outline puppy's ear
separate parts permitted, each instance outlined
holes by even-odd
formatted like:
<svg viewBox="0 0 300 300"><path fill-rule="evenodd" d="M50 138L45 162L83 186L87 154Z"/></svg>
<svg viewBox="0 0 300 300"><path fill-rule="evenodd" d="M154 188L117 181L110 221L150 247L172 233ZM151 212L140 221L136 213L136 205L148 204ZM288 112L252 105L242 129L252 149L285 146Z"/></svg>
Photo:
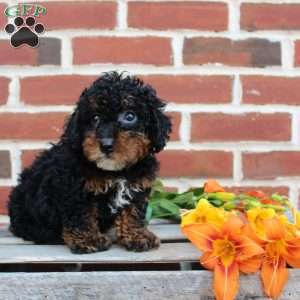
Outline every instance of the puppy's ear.
<svg viewBox="0 0 300 300"><path fill-rule="evenodd" d="M66 122L64 128L64 132L62 136L62 140L63 142L68 144L72 149L76 150L80 150L81 148L81 134L80 127L81 129L80 122L80 112L84 111L84 107L86 106L87 96L87 89L84 89L80 96L79 100L74 111L69 117Z"/></svg>
<svg viewBox="0 0 300 300"><path fill-rule="evenodd" d="M172 129L172 125L169 117L165 115L164 110L166 104L164 103L158 98L154 94L151 98L153 99L149 99L150 113L149 135L152 145L152 149L151 149L153 153L157 153L161 151L165 146L169 138L169 134L170 134Z"/></svg>
<svg viewBox="0 0 300 300"><path fill-rule="evenodd" d="M80 141L79 122L78 118L79 114L78 109L77 107L74 112L70 115L65 124L64 131L62 138L63 142L67 143L73 149L77 149L80 145Z"/></svg>

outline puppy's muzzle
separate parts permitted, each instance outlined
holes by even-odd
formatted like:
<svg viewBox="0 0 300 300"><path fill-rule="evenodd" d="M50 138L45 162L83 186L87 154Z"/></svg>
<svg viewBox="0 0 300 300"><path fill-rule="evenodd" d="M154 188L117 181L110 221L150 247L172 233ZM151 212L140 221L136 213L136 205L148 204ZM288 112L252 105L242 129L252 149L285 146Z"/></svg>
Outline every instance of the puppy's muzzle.
<svg viewBox="0 0 300 300"><path fill-rule="evenodd" d="M114 144L114 139L112 138L104 138L100 139L100 147L102 152L108 155L109 154L113 152Z"/></svg>
<svg viewBox="0 0 300 300"><path fill-rule="evenodd" d="M110 123L106 123L102 124L102 126L98 128L98 132L97 133L100 143L100 148L103 153L107 155L108 155L113 152L113 151L115 140L114 138L116 134L116 129L113 123L111 121Z"/></svg>

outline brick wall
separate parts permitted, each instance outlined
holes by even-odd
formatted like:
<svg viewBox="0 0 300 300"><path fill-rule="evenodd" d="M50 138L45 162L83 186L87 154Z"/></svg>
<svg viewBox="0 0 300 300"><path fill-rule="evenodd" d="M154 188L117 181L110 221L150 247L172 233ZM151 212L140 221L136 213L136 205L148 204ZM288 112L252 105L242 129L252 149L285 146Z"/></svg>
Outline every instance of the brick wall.
<svg viewBox="0 0 300 300"><path fill-rule="evenodd" d="M48 8L47 15L39 18L46 28L39 47L35 49L24 47L17 49L11 48L7 34L2 30L0 34L0 213L5 214L5 203L10 188L16 184L18 173L31 162L37 153L48 146L48 141L55 141L61 132L61 127L66 116L71 110L82 88L86 86L103 71L114 70L125 70L138 75L156 87L161 97L169 100L168 110L174 120L174 132L166 150L159 155L162 163L161 176L167 186L182 189L202 184L206 177L219 178L223 184L234 189L246 189L255 187L289 194L295 204L299 199L300 180L300 9L300 0L277 0L164 1L75 1L67 2L51 1L41 2ZM13 2L0 0L0 11ZM0 25L2 29L7 21L1 12Z"/></svg>

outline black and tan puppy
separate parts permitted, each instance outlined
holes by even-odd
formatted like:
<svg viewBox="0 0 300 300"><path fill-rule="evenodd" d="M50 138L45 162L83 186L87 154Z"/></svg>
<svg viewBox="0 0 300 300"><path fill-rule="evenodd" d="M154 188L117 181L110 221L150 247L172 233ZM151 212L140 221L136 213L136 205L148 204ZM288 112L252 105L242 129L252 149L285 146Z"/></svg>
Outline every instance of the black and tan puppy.
<svg viewBox="0 0 300 300"><path fill-rule="evenodd" d="M82 93L75 109L66 124L64 132L59 142L41 154L30 167L23 171L18 184L11 194L9 202L10 228L15 235L38 243L53 243L64 242L75 253L87 253L105 250L111 245L111 241L105 233L110 227L115 227L117 242L129 250L144 251L159 246L159 239L145 228L144 219L148 196L158 168L158 163L154 155L163 149L171 131L171 124L169 119L163 112L165 105L157 96L154 89L136 78L112 72L103 75Z"/></svg>

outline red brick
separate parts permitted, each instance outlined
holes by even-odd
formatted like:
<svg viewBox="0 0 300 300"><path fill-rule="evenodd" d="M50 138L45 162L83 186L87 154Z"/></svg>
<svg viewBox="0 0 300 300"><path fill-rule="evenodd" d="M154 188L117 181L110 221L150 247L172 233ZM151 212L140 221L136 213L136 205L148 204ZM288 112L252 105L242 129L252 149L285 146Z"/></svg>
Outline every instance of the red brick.
<svg viewBox="0 0 300 300"><path fill-rule="evenodd" d="M168 101L168 102L185 103L206 103L210 104L227 103L231 101L232 89L232 78L228 76L205 76L183 75L174 76L170 75L153 75L141 77L146 81L144 82L151 84L157 90L159 97Z"/></svg>
<svg viewBox="0 0 300 300"><path fill-rule="evenodd" d="M274 194L275 193L279 193L277 194L288 196L289 194L289 188L285 186L279 186L275 187L267 186L233 186L229 187L225 187L226 190L236 193L246 193L250 191L263 191L265 194L270 195Z"/></svg>
<svg viewBox="0 0 300 300"><path fill-rule="evenodd" d="M5 15L4 16L4 11L7 6L6 4L2 3L0 3L0 24L1 30L4 28L7 22L7 19Z"/></svg>
<svg viewBox="0 0 300 300"><path fill-rule="evenodd" d="M0 105L5 104L7 100L8 96L8 86L10 81L9 79L4 77L0 77Z"/></svg>
<svg viewBox="0 0 300 300"><path fill-rule="evenodd" d="M171 117L172 127L172 132L170 136L170 140L173 141L178 141L180 139L179 135L179 131L181 120L181 114L176 112L168 112L167 115L169 115Z"/></svg>
<svg viewBox="0 0 300 300"><path fill-rule="evenodd" d="M222 31L227 29L228 19L228 11L226 3L202 2L128 2L128 26L131 27L155 29L161 30L176 29L192 29L205 30Z"/></svg>
<svg viewBox="0 0 300 300"><path fill-rule="evenodd" d="M1 52L0 60L0 64L11 65L36 65L37 63L38 52L37 48L25 47L24 45L21 49L16 49L12 47L9 40L0 40L0 54Z"/></svg>
<svg viewBox="0 0 300 300"><path fill-rule="evenodd" d="M160 153L158 157L161 163L160 176L163 177L215 177L232 177L232 163L233 158L231 152L217 151L194 151L172 150L167 150Z"/></svg>
<svg viewBox="0 0 300 300"><path fill-rule="evenodd" d="M47 13L40 17L39 21L45 25L46 30L61 29L71 28L76 29L87 28L106 29L110 29L115 27L116 23L116 14L117 4L113 2L90 2L86 1L82 2L78 2L74 1L72 2L62 2L42 3L43 6L47 8Z"/></svg>
<svg viewBox="0 0 300 300"><path fill-rule="evenodd" d="M6 179L11 177L11 166L10 155L9 151L5 150L0 150L0 178L6 178Z"/></svg>
<svg viewBox="0 0 300 300"><path fill-rule="evenodd" d="M137 37L133 38L127 37L82 37L73 39L74 60L74 64L106 63L115 63L119 64L126 63L142 64L163 65L168 65L172 63L172 56L170 40L169 38L154 37Z"/></svg>
<svg viewBox="0 0 300 300"><path fill-rule="evenodd" d="M23 169L30 166L37 156L37 155L41 153L42 149L38 149L40 150L23 150L21 156L22 167Z"/></svg>
<svg viewBox="0 0 300 300"><path fill-rule="evenodd" d="M0 113L0 139L13 139L20 140L18 139L29 140L52 140L57 139L61 135L64 122L67 115L66 113L36 113L32 114L28 113Z"/></svg>
<svg viewBox="0 0 300 300"><path fill-rule="evenodd" d="M256 38L241 40L231 40L227 38L212 38L196 37L194 38L186 38L184 42L183 57L184 64L190 65L193 64L220 64L234 66L257 67L264 67L268 66L281 65L281 48L279 42L271 42L265 39L256 39Z"/></svg>
<svg viewBox="0 0 300 300"><path fill-rule="evenodd" d="M33 105L72 105L78 100L81 93L83 89L89 86L96 78L96 76L65 75L59 75L57 76L48 76L26 77L21 80L21 100L25 103Z"/></svg>
<svg viewBox="0 0 300 300"><path fill-rule="evenodd" d="M232 78L228 76L200 76L184 75L182 76L155 75L151 76L138 76L150 84L157 90L159 96L169 102L186 103L228 103L231 99L231 94ZM21 80L21 98L23 102L33 105L45 105L74 104L81 92L83 88L89 86L97 76L65 75L59 75L57 76L48 76L26 77ZM31 89L33 85L35 88Z"/></svg>
<svg viewBox="0 0 300 300"><path fill-rule="evenodd" d="M300 29L300 4L264 4L244 3L241 7L241 28L247 30L251 31L258 30L287 30Z"/></svg>
<svg viewBox="0 0 300 300"><path fill-rule="evenodd" d="M243 153L242 159L243 163L243 173L245 178L258 179L273 179L278 177L295 176L300 176L300 152L288 151L272 151L274 152L252 153Z"/></svg>
<svg viewBox="0 0 300 300"><path fill-rule="evenodd" d="M40 42L38 47L34 48L23 45L18 48L13 48L11 45L9 40L0 40L0 65L31 65L35 66L48 64L55 65L60 65L60 50L61 46L60 44L60 40L55 38L40 38Z"/></svg>
<svg viewBox="0 0 300 300"><path fill-rule="evenodd" d="M296 40L298 41L295 41L295 64L296 66L300 66L300 40Z"/></svg>
<svg viewBox="0 0 300 300"><path fill-rule="evenodd" d="M0 189L0 214L5 215L7 214L7 207L8 197L11 190L11 187L7 187L1 186Z"/></svg>
<svg viewBox="0 0 300 300"><path fill-rule="evenodd" d="M300 77L283 77L261 76L242 76L243 98L243 102L249 104L279 104L300 105Z"/></svg>
<svg viewBox="0 0 300 300"><path fill-rule="evenodd" d="M291 118L289 114L283 113L266 114L252 113L241 114L237 115L233 114L211 113L196 113L192 115L192 141L196 142L211 141L281 141L288 141L291 137Z"/></svg>

